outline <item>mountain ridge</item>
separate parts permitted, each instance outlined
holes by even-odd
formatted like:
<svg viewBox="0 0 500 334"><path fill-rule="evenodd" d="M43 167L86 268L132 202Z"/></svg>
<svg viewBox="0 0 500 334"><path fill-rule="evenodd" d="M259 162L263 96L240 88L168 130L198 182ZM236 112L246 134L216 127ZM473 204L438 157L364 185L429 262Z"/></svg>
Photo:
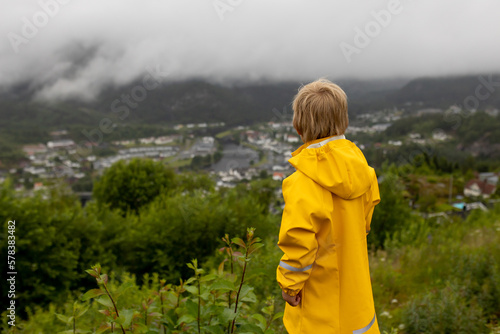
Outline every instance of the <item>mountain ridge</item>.
<svg viewBox="0 0 500 334"><path fill-rule="evenodd" d="M0 128L8 128L22 130L25 126L52 129L64 126L76 125L83 127L94 126L104 117L117 119L120 115L124 122L132 124L167 124L214 122L224 122L230 126L275 120L280 117L291 118L292 113L291 104L293 97L302 83L298 81L294 82L267 82L226 86L198 79L174 82L167 82L156 88L148 91L144 98L134 100L131 92L143 83L137 81L123 86L106 88L94 102L83 102L76 100L42 102L33 100L36 90L27 84L17 86L0 96ZM500 75L478 75L408 79L376 80L342 79L336 81L347 93L349 100L349 111L352 116L374 110L388 108L403 108L409 111L427 107L446 108L452 105L462 105L478 101L477 108L500 108ZM121 113L116 111L121 107ZM124 97L128 96L128 102Z"/></svg>

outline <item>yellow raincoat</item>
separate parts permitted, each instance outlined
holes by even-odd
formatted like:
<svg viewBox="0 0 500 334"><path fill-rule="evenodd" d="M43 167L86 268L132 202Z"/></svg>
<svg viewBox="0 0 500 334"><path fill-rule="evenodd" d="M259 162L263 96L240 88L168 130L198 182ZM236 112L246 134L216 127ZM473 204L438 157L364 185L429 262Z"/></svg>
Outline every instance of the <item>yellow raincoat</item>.
<svg viewBox="0 0 500 334"><path fill-rule="evenodd" d="M283 321L289 333L340 334L369 334L380 333L375 313L369 269L366 235L369 231L374 207L380 200L377 178L374 169L369 167L364 156L357 146L342 135L313 141L302 146L293 153L289 161L297 171L283 181L283 193L285 204L281 225L278 245L284 253L277 270L277 281L284 291L293 297L301 291L301 303L295 307L286 304Z"/></svg>

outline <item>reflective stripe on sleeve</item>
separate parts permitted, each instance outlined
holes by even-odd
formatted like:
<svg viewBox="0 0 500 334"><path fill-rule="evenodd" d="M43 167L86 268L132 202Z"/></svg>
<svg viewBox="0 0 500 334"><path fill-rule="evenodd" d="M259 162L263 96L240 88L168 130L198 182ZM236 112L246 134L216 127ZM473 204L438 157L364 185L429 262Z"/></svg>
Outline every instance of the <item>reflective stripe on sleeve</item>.
<svg viewBox="0 0 500 334"><path fill-rule="evenodd" d="M373 318L369 324L363 328L356 330L353 331L353 334L362 334L366 332L372 327L375 322L376 317L376 313Z"/></svg>
<svg viewBox="0 0 500 334"><path fill-rule="evenodd" d="M280 261L279 266L288 270L296 272L303 272L308 270L312 268L312 264L307 266L303 268L296 268L291 266L287 264L282 261Z"/></svg>

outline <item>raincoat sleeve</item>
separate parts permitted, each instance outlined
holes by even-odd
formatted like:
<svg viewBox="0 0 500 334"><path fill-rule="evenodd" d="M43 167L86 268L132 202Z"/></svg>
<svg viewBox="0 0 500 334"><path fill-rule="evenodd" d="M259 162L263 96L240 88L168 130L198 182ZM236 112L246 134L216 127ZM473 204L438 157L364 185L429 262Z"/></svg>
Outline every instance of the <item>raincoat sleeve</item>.
<svg viewBox="0 0 500 334"><path fill-rule="evenodd" d="M371 222L375 206L381 201L380 197L378 183L376 175L373 169L373 173L371 187L365 196L366 199L364 207L365 207L365 212L366 232L367 234L371 231Z"/></svg>
<svg viewBox="0 0 500 334"><path fill-rule="evenodd" d="M324 218L325 214L322 206L323 200L322 189L310 179L298 172L296 172L283 181L283 194L285 202L285 206L282 218L278 245L284 253L277 269L277 281L284 292L291 296L294 296L299 293L311 272L316 256L318 245L316 237L318 222Z"/></svg>

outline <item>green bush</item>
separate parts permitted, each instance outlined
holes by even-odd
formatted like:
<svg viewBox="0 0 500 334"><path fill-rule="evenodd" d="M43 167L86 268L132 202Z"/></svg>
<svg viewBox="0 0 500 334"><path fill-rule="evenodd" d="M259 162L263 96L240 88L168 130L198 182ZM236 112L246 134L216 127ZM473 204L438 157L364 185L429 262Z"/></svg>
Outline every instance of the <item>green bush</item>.
<svg viewBox="0 0 500 334"><path fill-rule="evenodd" d="M99 180L94 184L93 194L94 198L101 204L108 205L112 209L120 209L124 215L129 211L137 213L141 207L149 203L161 193L172 190L174 181L175 174L172 170L168 169L160 162L156 162L150 159L140 159L136 158L128 162L122 160L117 162L107 169Z"/></svg>
<svg viewBox="0 0 500 334"><path fill-rule="evenodd" d="M194 257L204 262L221 243L220 236L226 233L236 236L243 236L247 226L256 226L261 236L277 235L278 227L277 217L269 213L270 204L276 202L273 188L266 182L260 180L256 183L242 184L235 188L215 191L213 179L205 175L182 174L173 178L170 191L162 187L161 193L139 208L125 211L118 207L114 209L97 201L89 201L84 209L76 197L66 185L55 185L33 195L15 191L9 180L0 186L0 218L3 227L0 233L0 243L3 249L7 249L7 222L16 219L16 269L19 274L17 283L20 311L23 316L26 307L34 305L45 306L64 298L70 291L89 287L82 272L98 259L104 268L127 271L142 279L145 273L158 272L171 283L190 276L190 271L183 265ZM2 301L6 300L6 285L2 285ZM0 268L6 273L6 262L0 262Z"/></svg>
<svg viewBox="0 0 500 334"><path fill-rule="evenodd" d="M246 242L239 238L229 239L227 234L223 240L227 243L224 249L227 256L217 269L213 269L208 273L198 267L198 260L193 260L186 265L193 272L193 276L177 285L168 284L156 274L144 276L144 284L140 287L136 285L133 277L126 275L120 278L115 276L110 277L102 272L100 264L85 271L96 280L98 287L88 291L80 298L81 302L68 302L62 307L49 306L48 312L38 308L34 312L28 311L29 318L8 329L4 322L3 327L8 333L108 333L112 332L127 333L212 333L216 334L231 333L271 334L284 331L280 319L284 313L276 309L272 299L268 299L264 307L256 303L257 297L254 292L254 288L247 283L248 274L247 269L251 264L254 253L263 246L258 238L254 238L254 229L248 229Z"/></svg>
<svg viewBox="0 0 500 334"><path fill-rule="evenodd" d="M238 188L225 191L217 192L195 191L191 193L167 194L159 196L149 205L141 210L139 216L131 228L130 233L126 234L122 240L127 246L121 249L118 263L139 277L148 272L156 272L167 278L170 283L181 277L186 277L190 273L183 264L194 258L204 261L212 254L212 250L221 245L219 236L227 233L231 235L241 236L245 234L246 226L254 225L258 230L260 235L278 235L278 224L275 218L263 210L270 203L260 203L255 195L240 196Z"/></svg>
<svg viewBox="0 0 500 334"><path fill-rule="evenodd" d="M404 185L399 177L392 171L383 175L383 179L379 185L381 201L375 208L371 225L371 230L368 239L369 246L376 249L383 248L386 239L389 238L398 231L404 230L409 222L412 218L412 213L407 201L404 196Z"/></svg>
<svg viewBox="0 0 500 334"><path fill-rule="evenodd" d="M79 286L83 277L82 270L94 262L96 257L103 259L103 264L114 264L113 259L105 248L106 244L98 242L107 236L100 223L91 215L87 215L82 209L80 203L67 187L61 185L51 188L46 192L40 192L31 197L22 196L14 191L9 182L0 186L0 219L2 226L0 233L0 242L2 251L7 249L7 224L9 220L15 220L16 226L14 235L16 239L15 270L18 274L16 278L16 298L20 314L24 314L25 307L34 305L43 306L59 298L63 298L73 289ZM8 271L6 267L8 261L0 261L0 269L4 273ZM6 285L2 284L2 302L7 298Z"/></svg>
<svg viewBox="0 0 500 334"><path fill-rule="evenodd" d="M490 333L485 320L482 316L482 311L480 307L465 298L465 291L457 286L452 285L437 291L429 292L410 301L404 312L403 318L405 325L405 331L409 334L427 333L432 334L451 334Z"/></svg>
<svg viewBox="0 0 500 334"><path fill-rule="evenodd" d="M423 220L410 224L406 232L396 233L391 240L387 241L385 250L373 255L370 261L375 302L379 319L380 329L388 331L392 328L404 328L403 333L482 333L487 332L486 324L495 325L500 317L500 275L498 259L500 258L500 205L489 212L474 211L465 221L458 220L435 226L428 224ZM448 324L450 318L456 317L455 322Z"/></svg>

